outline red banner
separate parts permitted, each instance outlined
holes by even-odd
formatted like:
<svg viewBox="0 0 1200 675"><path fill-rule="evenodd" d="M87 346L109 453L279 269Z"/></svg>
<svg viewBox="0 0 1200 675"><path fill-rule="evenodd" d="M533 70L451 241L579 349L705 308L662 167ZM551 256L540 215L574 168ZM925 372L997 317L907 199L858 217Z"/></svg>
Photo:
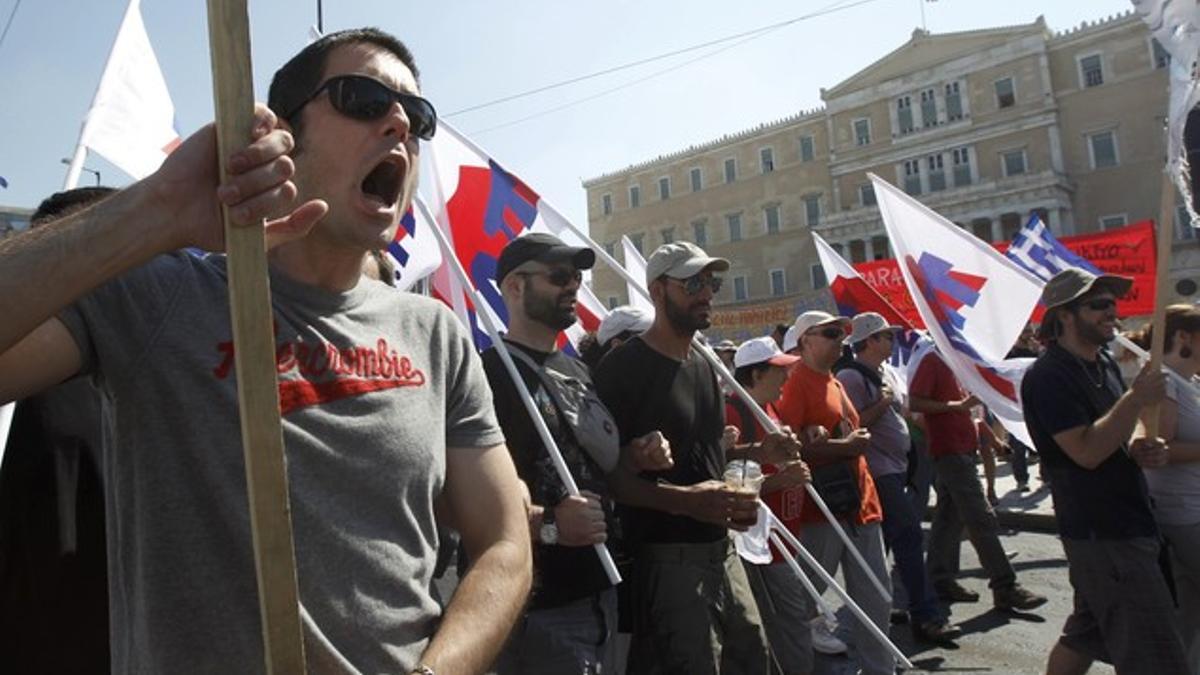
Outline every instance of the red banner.
<svg viewBox="0 0 1200 675"><path fill-rule="evenodd" d="M1118 302L1118 314L1123 317L1152 314L1154 307L1155 259L1156 253L1153 222L1148 220L1123 227L1090 234L1061 237L1061 243L1105 272L1130 277L1135 281L1130 292ZM904 280L894 259L853 264L854 268L868 283L916 326L924 327L905 285ZM1011 243L1006 241L992 244L998 251L1005 252Z"/></svg>

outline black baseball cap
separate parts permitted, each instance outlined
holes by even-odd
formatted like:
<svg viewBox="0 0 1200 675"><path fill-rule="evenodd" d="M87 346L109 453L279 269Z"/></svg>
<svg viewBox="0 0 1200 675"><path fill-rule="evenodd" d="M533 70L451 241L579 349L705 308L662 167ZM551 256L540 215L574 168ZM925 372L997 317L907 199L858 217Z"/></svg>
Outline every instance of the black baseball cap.
<svg viewBox="0 0 1200 675"><path fill-rule="evenodd" d="M583 270L592 268L595 262L595 252L590 248L569 246L553 235L541 232L526 234L510 241L501 252L498 260L496 278L497 284L501 283L508 274L521 265L531 260L545 263L557 263L570 262L576 269Z"/></svg>

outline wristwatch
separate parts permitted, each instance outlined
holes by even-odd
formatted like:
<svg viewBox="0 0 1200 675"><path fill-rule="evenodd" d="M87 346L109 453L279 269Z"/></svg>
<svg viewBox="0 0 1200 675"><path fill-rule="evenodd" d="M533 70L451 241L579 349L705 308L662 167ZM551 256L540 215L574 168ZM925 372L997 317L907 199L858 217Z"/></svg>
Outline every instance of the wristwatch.
<svg viewBox="0 0 1200 675"><path fill-rule="evenodd" d="M549 545L557 545L559 532L556 524L554 521L554 512L552 508L545 508L543 511L543 521L539 530L539 539L542 544Z"/></svg>
<svg viewBox="0 0 1200 675"><path fill-rule="evenodd" d="M420 664L415 666L409 675L436 675L434 670L429 666L424 664Z"/></svg>

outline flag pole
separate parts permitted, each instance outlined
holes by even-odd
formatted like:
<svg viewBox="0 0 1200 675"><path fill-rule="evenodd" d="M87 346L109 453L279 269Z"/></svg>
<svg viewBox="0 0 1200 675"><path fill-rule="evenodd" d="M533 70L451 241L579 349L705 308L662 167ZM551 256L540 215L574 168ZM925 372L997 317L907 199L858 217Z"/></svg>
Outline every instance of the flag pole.
<svg viewBox="0 0 1200 675"><path fill-rule="evenodd" d="M760 424L770 433L780 433L780 427L762 408L733 376L709 347L694 337L691 344L713 368L722 380L744 401ZM872 582L878 592L890 603L892 599L891 594L868 564L813 485L805 482L806 492L813 501L840 538L852 557ZM559 216L565 226L590 246L600 258L631 286L636 287L643 296L649 299L649 295L643 284L636 281L631 274L585 233L567 219ZM554 209L547 204L546 208Z"/></svg>
<svg viewBox="0 0 1200 675"><path fill-rule="evenodd" d="M825 583L833 588L856 617L880 643L885 645L906 669L914 669L913 665L904 654L870 618L844 589L837 585L836 581L804 547L801 543L782 523L775 514L768 510L770 521L770 526L773 531L772 536L777 532L793 547L805 562ZM803 574L796 565L792 572ZM782 552L788 550L781 547Z"/></svg>
<svg viewBox="0 0 1200 675"><path fill-rule="evenodd" d="M1160 195L1159 223L1155 233L1156 243L1155 305L1152 322L1150 357L1150 368L1153 373L1162 368L1165 339L1165 319L1169 282L1171 247L1173 236L1175 187L1168 171L1164 171ZM1159 435L1159 417L1160 403L1155 403L1146 407L1143 418L1146 434L1150 439Z"/></svg>
<svg viewBox="0 0 1200 675"><path fill-rule="evenodd" d="M248 494L249 515L259 597L264 661L268 675L280 675L305 672L304 654L275 361L275 349L263 223L245 227L233 225L227 206L222 205L226 248L239 409ZM229 156L251 141L254 105L247 0L208 0L208 23L216 115L218 163L224 173Z"/></svg>
<svg viewBox="0 0 1200 675"><path fill-rule="evenodd" d="M522 378L519 373L491 315L484 306L486 302L472 283L441 227L436 225L431 228L443 252L443 257L477 309L476 315L482 322L524 405L564 487L571 496L579 496L580 492L561 453ZM609 581L615 586L622 581L611 554L603 543L597 543L592 545L598 555ZM437 222L422 200L414 199L414 203L430 223Z"/></svg>

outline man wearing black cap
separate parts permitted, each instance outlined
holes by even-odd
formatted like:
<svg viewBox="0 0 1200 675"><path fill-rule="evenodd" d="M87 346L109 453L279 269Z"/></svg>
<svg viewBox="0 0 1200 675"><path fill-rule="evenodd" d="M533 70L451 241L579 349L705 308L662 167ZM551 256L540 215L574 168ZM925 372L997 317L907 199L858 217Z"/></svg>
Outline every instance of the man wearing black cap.
<svg viewBox="0 0 1200 675"><path fill-rule="evenodd" d="M499 257L496 276L509 317L505 344L582 494L569 496L495 346L482 353L483 365L494 394L494 406L519 475L529 488L532 499L530 524L534 547L534 586L526 614L518 623L496 666L499 673L594 674L611 673L615 667L616 594L591 544L606 542L611 503L605 477L617 467L619 449L615 423L599 402L585 365L555 348L559 332L576 322L576 297L583 271L592 267L596 258L592 249L571 247L548 233L531 233L509 242ZM564 409L563 389L590 392L592 407ZM584 414L600 415L599 425L583 430L577 423ZM651 438L635 440L644 450Z"/></svg>
<svg viewBox="0 0 1200 675"><path fill-rule="evenodd" d="M1113 664L1119 673L1185 674L1184 648L1172 622L1172 600L1159 564L1159 538L1141 466L1160 466L1167 460L1162 439L1133 438L1141 408L1159 402L1165 395L1165 375L1144 368L1127 391L1116 365L1103 348L1114 336L1117 325L1116 300L1132 287L1129 279L1070 268L1049 280L1041 297L1047 309L1039 336L1050 345L1024 376L1021 390L1027 425L1050 482L1058 524L1075 596L1075 607L1049 657L1047 671L1050 675L1083 674L1096 659Z"/></svg>

